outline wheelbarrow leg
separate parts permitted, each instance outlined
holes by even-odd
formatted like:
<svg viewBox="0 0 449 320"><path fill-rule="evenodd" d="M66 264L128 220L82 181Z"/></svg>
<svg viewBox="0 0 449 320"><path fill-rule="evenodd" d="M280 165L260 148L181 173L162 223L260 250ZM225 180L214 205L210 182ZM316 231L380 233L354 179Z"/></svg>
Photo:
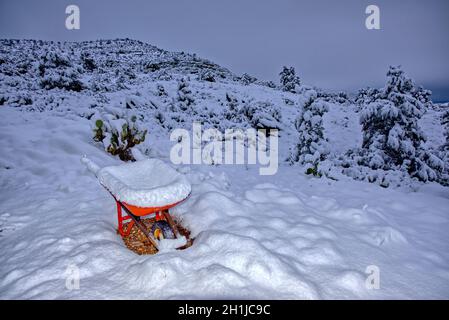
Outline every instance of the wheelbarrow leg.
<svg viewBox="0 0 449 320"><path fill-rule="evenodd" d="M126 230L124 230L123 222L126 220L128 220L132 217L122 215L122 208L120 202L119 203L116 199L117 210L118 220L118 231L121 236L128 236L134 224L134 222L132 219L128 224L128 226Z"/></svg>
<svg viewBox="0 0 449 320"><path fill-rule="evenodd" d="M179 237L179 233L178 229L171 216L168 210L164 210L163 213L163 214L171 228L172 228L173 232L174 232L175 238L177 238Z"/></svg>

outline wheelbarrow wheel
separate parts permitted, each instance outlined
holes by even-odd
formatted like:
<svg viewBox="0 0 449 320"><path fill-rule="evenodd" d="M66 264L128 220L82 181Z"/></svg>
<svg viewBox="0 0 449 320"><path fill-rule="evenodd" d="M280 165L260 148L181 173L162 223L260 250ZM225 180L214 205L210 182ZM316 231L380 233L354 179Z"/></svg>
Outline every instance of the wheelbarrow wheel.
<svg viewBox="0 0 449 320"><path fill-rule="evenodd" d="M151 229L151 232L154 238L158 240L167 239L175 239L175 236L173 231L167 221L161 220L160 221L156 221L153 225Z"/></svg>

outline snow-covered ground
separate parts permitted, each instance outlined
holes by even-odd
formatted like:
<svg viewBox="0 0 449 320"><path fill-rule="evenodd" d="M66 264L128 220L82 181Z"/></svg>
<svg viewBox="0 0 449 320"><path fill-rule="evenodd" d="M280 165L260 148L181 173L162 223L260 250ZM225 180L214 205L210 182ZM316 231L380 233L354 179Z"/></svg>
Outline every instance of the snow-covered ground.
<svg viewBox="0 0 449 320"><path fill-rule="evenodd" d="M332 94L304 85L295 92L284 91L282 87L244 75L240 76L196 55L168 52L138 41L117 39L75 43L57 43L28 40L0 40L0 299L34 298L84 299L95 298L188 298L290 298L321 299L449 298L449 188L428 180L403 179L408 170L395 168L387 171L391 184L382 183L382 173L352 162L348 169L360 169L361 181L353 181L351 170L343 174L340 156L361 147L363 136L360 120L362 103L357 102L363 95L351 98L344 93ZM94 142L92 128L96 119L109 119L120 114L114 125L119 130L133 115L148 133L145 140L136 147L140 156L161 160L183 174L191 186L191 197L171 212L196 237L193 246L183 251L173 250L174 242L166 241L157 255L139 256L128 250L116 232L117 224L114 200L80 160L85 155L102 167L123 164L104 150L111 141ZM170 133L177 128L191 130L193 121L200 121L204 129L279 128L279 171L273 176L259 176L259 167L250 165L172 165L168 156L171 148ZM298 164L290 166L288 161L297 148L300 138L308 135L300 126L316 132L329 148L328 158L335 170L327 177L318 178L304 175L305 168ZM447 163L447 129L443 115L449 106L426 103L414 129L422 129L427 137L425 149L440 153ZM80 289L69 290L65 284L77 269L80 273ZM304 117L306 107L317 112L326 109L322 116ZM373 272L379 271L379 289L374 289L366 283L377 277ZM417 104L416 93L427 95L424 91L414 91L407 98Z"/></svg>
<svg viewBox="0 0 449 320"><path fill-rule="evenodd" d="M184 166L176 168L192 183L192 197L172 211L191 231L195 239L194 246L182 251L167 250L151 256L139 256L128 250L116 232L115 202L79 160L84 153L102 166L118 164L119 160L110 156L93 143L90 123L83 118L60 115L56 112L32 113L2 106L0 115L0 298L76 298L149 298L154 299L177 298L300 298L312 299L367 298L449 298L449 189L435 184L424 185L416 192L391 188L385 189L373 184L345 179L338 181L310 178L295 167L281 165L275 176L260 176L255 166ZM380 289L369 289L365 284L367 266L378 266L380 273ZM74 265L80 269L80 290L66 289L67 268ZM166 153L161 152L160 158L167 162Z"/></svg>

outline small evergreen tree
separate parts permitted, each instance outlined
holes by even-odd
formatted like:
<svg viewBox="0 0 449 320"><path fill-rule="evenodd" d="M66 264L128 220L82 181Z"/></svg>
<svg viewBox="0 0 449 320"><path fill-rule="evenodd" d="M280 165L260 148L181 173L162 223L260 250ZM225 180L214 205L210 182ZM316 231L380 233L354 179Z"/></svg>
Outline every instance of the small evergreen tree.
<svg viewBox="0 0 449 320"><path fill-rule="evenodd" d="M96 69L96 65L94 60L91 56L89 52L85 52L83 51L80 56L84 69L90 72L91 72Z"/></svg>
<svg viewBox="0 0 449 320"><path fill-rule="evenodd" d="M280 81L281 87L283 91L295 93L296 91L296 86L300 86L300 80L298 76L296 74L294 67L288 67L284 66L282 71L280 73Z"/></svg>
<svg viewBox="0 0 449 320"><path fill-rule="evenodd" d="M257 80L258 79L246 73L244 73L240 78L240 80L244 86L249 85L256 82Z"/></svg>
<svg viewBox="0 0 449 320"><path fill-rule="evenodd" d="M325 160L329 152L328 141L324 136L323 120L323 116L328 110L328 106L326 102L320 99L316 99L316 95L312 95L305 103L301 112L295 122L295 127L299 134L298 138L298 142L295 149L291 155L290 160L291 163L298 163L306 167L306 173L321 177L321 172L319 166L320 162Z"/></svg>

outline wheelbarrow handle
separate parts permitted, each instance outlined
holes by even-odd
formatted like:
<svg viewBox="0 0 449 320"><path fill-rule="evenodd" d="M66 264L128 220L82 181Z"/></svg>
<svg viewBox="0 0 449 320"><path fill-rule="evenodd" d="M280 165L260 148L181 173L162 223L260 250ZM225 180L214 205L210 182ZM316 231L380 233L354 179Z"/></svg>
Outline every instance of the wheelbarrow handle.
<svg viewBox="0 0 449 320"><path fill-rule="evenodd" d="M100 167L91 160L84 155L81 159L81 161L87 168L90 172L91 171L96 177L100 169Z"/></svg>

